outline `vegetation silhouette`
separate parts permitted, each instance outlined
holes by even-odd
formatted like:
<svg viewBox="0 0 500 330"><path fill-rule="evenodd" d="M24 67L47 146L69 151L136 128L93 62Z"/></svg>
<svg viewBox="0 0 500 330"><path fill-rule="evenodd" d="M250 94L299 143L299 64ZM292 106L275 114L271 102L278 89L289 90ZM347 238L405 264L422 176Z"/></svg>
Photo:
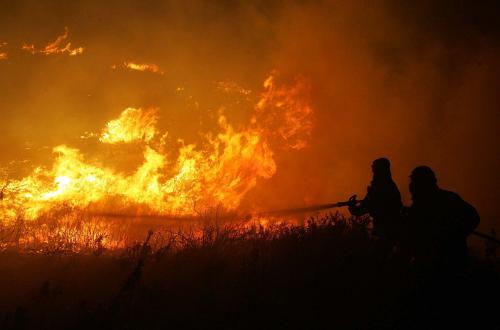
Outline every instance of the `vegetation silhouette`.
<svg viewBox="0 0 500 330"><path fill-rule="evenodd" d="M500 294L499 261L487 262L474 259L460 280L450 280L450 288L460 288L454 297L460 309L453 309L447 296L419 278L419 273L404 260L396 258L384 259L371 236L367 216L346 218L338 214L329 214L312 218L304 225L272 224L266 227L257 224L247 227L207 223L200 232L174 232L158 228L144 240L121 251L92 252L103 247L96 244L92 249L73 253L62 250L20 255L14 251L4 251L0 256L3 269L0 275L3 294L0 298L0 325L2 329L212 329L274 329L279 328L302 329L340 328L345 329L426 329L458 323L476 328L490 328L496 324L496 305L491 305L486 298ZM438 314L435 309L438 300L442 304Z"/></svg>

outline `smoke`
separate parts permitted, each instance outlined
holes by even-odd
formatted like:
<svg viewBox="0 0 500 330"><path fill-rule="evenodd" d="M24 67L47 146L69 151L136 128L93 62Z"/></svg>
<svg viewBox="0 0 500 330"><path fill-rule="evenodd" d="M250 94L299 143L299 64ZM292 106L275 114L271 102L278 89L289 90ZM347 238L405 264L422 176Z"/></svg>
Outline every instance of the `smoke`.
<svg viewBox="0 0 500 330"><path fill-rule="evenodd" d="M275 69L286 80L301 74L310 82L315 122L308 146L298 152L281 152L277 157L277 173L272 179L260 182L246 197L244 207L281 207L344 199L353 193L363 194L370 179L370 162L381 156L391 158L394 176L408 204L407 177L413 167L423 164L433 167L443 188L456 191L480 210L485 228L494 226L496 183L500 182L497 127L499 123L500 35L495 15L498 11L496 2L436 1L403 2L395 1L298 1L255 1L251 3L191 1L105 2L79 1L15 1L1 4L0 16L0 43L45 45L68 27L72 42L86 50L79 56L34 57L24 52L2 49L9 56L0 62L1 140L1 164L28 159L33 165L53 161L46 148L61 144L73 144L91 154L96 151L80 137L84 132L95 132L124 108L159 107L160 126L170 135L191 142L214 126L223 105L225 115L232 123L247 122L251 108L239 99L232 99L217 91L217 81L235 82L242 90L258 91L268 73ZM164 71L164 75L110 69L114 65L125 62L153 63Z"/></svg>
<svg viewBox="0 0 500 330"><path fill-rule="evenodd" d="M497 94L500 78L499 35L494 16L495 8L484 4L480 7L465 3L450 5L429 3L403 5L392 2L380 3L351 2L298 5L287 8L276 26L276 38L278 46L272 57L278 68L287 72L301 72L312 79L318 126L310 150L294 159L284 159L279 163L278 178L272 184L283 189L276 195L287 196L292 191L298 191L294 202L299 204L299 199L328 201L345 199L352 193L364 194L370 178L370 162L383 155L391 159L395 178L404 196L406 203L410 203L407 187L409 172L417 165L425 164L434 167L443 188L456 191L478 208L483 217L485 227L494 225L494 198L497 190L495 182L499 182L498 136L495 132L499 117L499 101ZM292 183L290 177L297 178Z"/></svg>

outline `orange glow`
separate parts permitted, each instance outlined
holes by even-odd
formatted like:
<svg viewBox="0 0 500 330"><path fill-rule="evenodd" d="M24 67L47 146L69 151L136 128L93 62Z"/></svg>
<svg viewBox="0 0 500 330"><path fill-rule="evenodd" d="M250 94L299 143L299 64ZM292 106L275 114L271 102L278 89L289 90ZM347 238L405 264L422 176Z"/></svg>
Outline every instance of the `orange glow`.
<svg viewBox="0 0 500 330"><path fill-rule="evenodd" d="M305 147L314 127L313 116L313 111L308 98L310 86L304 79L296 79L294 86L277 86L275 82L275 76L272 75L265 80L263 85L265 90L256 106L254 121L258 121L269 127L274 127L278 128L270 133L276 136L283 141L289 147L295 149L301 149Z"/></svg>
<svg viewBox="0 0 500 330"><path fill-rule="evenodd" d="M108 123L105 129L99 139L100 142L113 144L120 142L131 142L143 140L148 143L156 134L156 125L158 118L158 109L155 108L146 110L132 108L128 108L123 111L118 119L112 120Z"/></svg>
<svg viewBox="0 0 500 330"><path fill-rule="evenodd" d="M142 5L134 1L21 1L3 1L0 40L0 184L10 181L0 202L0 216L10 220L28 213L32 220L63 203L84 210L86 214L161 215L189 214L181 218L193 218L206 208L216 208L228 216L334 202L353 194L364 195L371 176L370 163L380 157L387 157L393 164L392 173L406 206L412 203L407 176L416 165L426 164L432 167L444 187L465 196L482 216L482 226L500 231L495 205L498 177L497 137L500 69L500 46L492 9L480 14L483 5L467 13L477 17L462 16L472 6L443 6L427 0L416 6L360 1L155 1ZM74 165L67 178L57 178L69 156L54 148L61 145L76 152L84 169ZM85 167L103 174L85 180ZM144 182L136 181L136 174L144 164ZM160 164L153 167L152 154L161 156Z"/></svg>
<svg viewBox="0 0 500 330"><path fill-rule="evenodd" d="M71 56L82 54L84 49L83 47L72 47L71 42L65 43L68 36L69 32L67 27L65 27L65 31L63 35L58 36L55 40L47 45L43 49L38 49L32 44L25 44L20 48L29 52L34 55L35 54L42 54L46 55L59 54L63 54L65 53Z"/></svg>
<svg viewBox="0 0 500 330"><path fill-rule="evenodd" d="M224 80L226 81L219 81L214 84L216 84L216 88L221 91L227 93L234 93L244 95L249 95L253 92L252 91L244 88L232 81Z"/></svg>
<svg viewBox="0 0 500 330"><path fill-rule="evenodd" d="M164 73L160 68L158 65L154 64L141 63L131 62L124 62L122 66L118 65L114 65L110 67L113 69L117 69L121 67L129 70L145 72L149 72L157 74L163 75Z"/></svg>
<svg viewBox="0 0 500 330"><path fill-rule="evenodd" d="M0 60L4 60L8 59L8 56L6 52L2 52L1 49L3 47L7 45L7 43L5 42L0 42Z"/></svg>
<svg viewBox="0 0 500 330"><path fill-rule="evenodd" d="M202 144L182 144L177 152L163 151L165 132L159 133L156 124L160 114L157 108L144 109L126 108L118 118L108 122L98 140L102 144L140 143L143 154L142 164L128 175L117 171L96 161L92 162L86 159L80 150L64 145L53 148L56 158L51 168L38 168L30 175L20 180L10 182L0 209L0 215L7 219L14 219L21 214L25 219L34 219L60 205L81 209L92 206L100 210L118 206L137 209L137 212L182 215L194 215L217 206L229 212L236 209L247 192L257 185L258 179L270 179L277 171L272 148L274 132L278 132L294 148L305 146L307 134L294 125L301 125L300 121L305 122L308 129L312 128L312 111L309 105L305 83L300 79L290 86L276 86L272 77L266 80L265 89L255 108L251 122L245 127L236 130L221 113L218 119L218 133L205 135ZM173 162L172 155L177 155L177 159Z"/></svg>

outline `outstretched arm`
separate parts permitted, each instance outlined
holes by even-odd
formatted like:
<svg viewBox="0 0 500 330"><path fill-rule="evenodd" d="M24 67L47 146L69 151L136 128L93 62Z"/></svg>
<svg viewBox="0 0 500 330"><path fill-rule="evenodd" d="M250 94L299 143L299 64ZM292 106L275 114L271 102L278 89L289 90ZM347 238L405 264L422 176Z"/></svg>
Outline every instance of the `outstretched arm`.
<svg viewBox="0 0 500 330"><path fill-rule="evenodd" d="M355 203L356 198L356 194L349 199L350 203L352 200L352 204L350 204L348 208L350 213L355 216L360 216L365 214L369 212L368 206L369 198L369 194L367 194L363 200L358 204Z"/></svg>

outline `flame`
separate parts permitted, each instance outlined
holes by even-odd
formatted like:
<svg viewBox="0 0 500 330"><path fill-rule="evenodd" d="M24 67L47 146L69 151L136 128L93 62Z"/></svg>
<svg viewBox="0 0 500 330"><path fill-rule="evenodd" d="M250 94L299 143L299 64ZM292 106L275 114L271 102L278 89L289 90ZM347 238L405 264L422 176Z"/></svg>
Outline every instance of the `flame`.
<svg viewBox="0 0 500 330"><path fill-rule="evenodd" d="M58 36L55 40L47 45L43 49L38 49L32 44L25 44L20 48L29 52L34 55L38 53L46 55L58 54L62 54L66 53L71 56L82 54L84 49L83 47L75 47L77 48L72 47L71 42L64 43L68 36L69 32L68 28L66 26L65 31L63 35Z"/></svg>
<svg viewBox="0 0 500 330"><path fill-rule="evenodd" d="M307 146L307 143L314 127L313 110L310 104L309 93L310 87L306 80L300 77L296 79L294 85L290 86L276 86L276 76L273 74L266 79L263 85L265 90L255 108L255 115L251 121L259 122L266 127L276 127L277 129L270 132L274 137L283 142L289 147L295 149L301 149Z"/></svg>
<svg viewBox="0 0 500 330"><path fill-rule="evenodd" d="M129 70L145 72L149 72L157 74L163 75L164 73L160 68L158 65L150 63L150 64L146 63L126 62L124 62L122 66L118 65L112 65L111 68L113 69L117 69L121 67L122 67Z"/></svg>
<svg viewBox="0 0 500 330"><path fill-rule="evenodd" d="M223 80L225 81L219 81L215 82L215 83L217 90L221 91L225 93L232 93L244 95L250 95L252 91L244 88L239 85L235 82L227 80Z"/></svg>
<svg viewBox="0 0 500 330"><path fill-rule="evenodd" d="M148 142L156 135L156 125L158 118L158 109L154 108L146 110L131 108L126 108L121 114L119 118L108 122L106 128L99 138L99 142L112 144L122 142L131 142L143 140L143 141Z"/></svg>
<svg viewBox="0 0 500 330"><path fill-rule="evenodd" d="M8 59L8 56L6 52L4 52L0 51L0 60L4 60ZM8 44L5 42L0 42L0 49L5 46Z"/></svg>
<svg viewBox="0 0 500 330"><path fill-rule="evenodd" d="M145 212L180 215L195 215L201 211L215 207L221 207L225 210L236 210L247 192L257 185L258 179L270 179L276 172L275 154L272 149L275 130L294 148L305 145L305 138L312 126L312 110L307 102L307 89L301 79L289 86L276 86L272 77L266 80L265 89L255 107L251 122L245 127L236 130L223 114L218 117L218 134L205 134L203 144L182 144L177 152L164 151L166 134L159 134L157 129L158 109L127 108L115 119L108 122L98 141L105 144L139 142L143 149L143 161L137 169L127 175L97 162L89 162L78 149L63 145L54 148L55 160L51 168L38 168L30 175L22 179L9 182L9 188L0 204L0 215L5 219L14 219L20 214L27 219L34 219L60 205L83 209L90 206L103 208L134 207ZM171 155L177 155L175 161Z"/></svg>

